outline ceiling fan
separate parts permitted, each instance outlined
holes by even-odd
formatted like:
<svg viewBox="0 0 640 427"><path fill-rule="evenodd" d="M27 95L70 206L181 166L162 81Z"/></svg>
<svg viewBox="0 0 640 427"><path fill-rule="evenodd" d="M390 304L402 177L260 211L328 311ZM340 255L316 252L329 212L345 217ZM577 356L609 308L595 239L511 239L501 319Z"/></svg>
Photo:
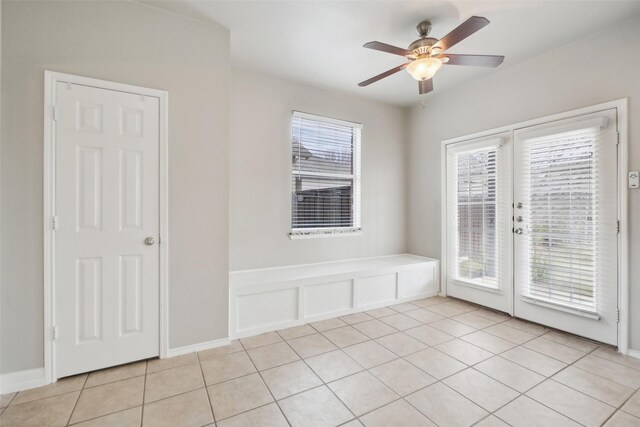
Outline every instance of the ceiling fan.
<svg viewBox="0 0 640 427"><path fill-rule="evenodd" d="M357 85L363 87L396 73L406 68L410 75L419 82L419 94L424 94L433 90L432 78L443 64L471 66L496 67L503 62L505 56L489 55L448 54L445 51L489 24L489 20L483 17L472 16L441 39L428 37L432 27L430 21L426 20L419 23L416 28L420 38L412 43L405 49L376 41L366 43L363 47L406 57L410 61L362 82Z"/></svg>

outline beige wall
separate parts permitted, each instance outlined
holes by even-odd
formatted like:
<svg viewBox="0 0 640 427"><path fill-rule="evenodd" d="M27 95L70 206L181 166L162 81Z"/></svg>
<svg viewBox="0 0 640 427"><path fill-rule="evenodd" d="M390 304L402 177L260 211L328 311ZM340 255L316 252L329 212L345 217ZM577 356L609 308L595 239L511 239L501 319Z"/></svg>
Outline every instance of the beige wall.
<svg viewBox="0 0 640 427"><path fill-rule="evenodd" d="M230 270L249 269L403 253L406 249L406 175L405 110L326 90L234 69L232 79L231 100L230 221ZM290 240L291 155L290 124L292 109L300 111L362 123L362 226L364 231L361 236L351 236Z"/></svg>
<svg viewBox="0 0 640 427"><path fill-rule="evenodd" d="M1 270L0 373L43 367L43 218L42 166L43 162L43 71L52 70L169 91L170 113L169 127L170 185L170 346L175 347L226 337L228 333L228 101L229 32L224 28L199 22L132 2L21 2L2 1L2 40L1 229Z"/></svg>
<svg viewBox="0 0 640 427"><path fill-rule="evenodd" d="M409 120L409 235L408 246L410 252L440 258L440 199L441 195L440 144L442 140L522 121L621 98L629 97L629 150L631 171L640 169L640 61L640 21L635 20L573 43L511 67L505 68L485 78L444 93L436 92L428 97L425 110L419 107L411 109ZM640 265L637 261L640 257L640 190L628 190L630 227L631 347L640 350Z"/></svg>

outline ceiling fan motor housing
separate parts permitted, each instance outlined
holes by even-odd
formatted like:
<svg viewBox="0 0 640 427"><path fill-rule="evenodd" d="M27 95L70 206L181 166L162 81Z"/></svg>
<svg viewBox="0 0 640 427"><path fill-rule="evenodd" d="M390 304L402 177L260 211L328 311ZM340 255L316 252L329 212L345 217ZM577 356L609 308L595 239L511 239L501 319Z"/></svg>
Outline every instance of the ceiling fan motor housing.
<svg viewBox="0 0 640 427"><path fill-rule="evenodd" d="M430 55L432 50L433 45L438 42L438 39L433 38L429 37L425 37L415 41L409 45L408 50L412 51L419 57Z"/></svg>

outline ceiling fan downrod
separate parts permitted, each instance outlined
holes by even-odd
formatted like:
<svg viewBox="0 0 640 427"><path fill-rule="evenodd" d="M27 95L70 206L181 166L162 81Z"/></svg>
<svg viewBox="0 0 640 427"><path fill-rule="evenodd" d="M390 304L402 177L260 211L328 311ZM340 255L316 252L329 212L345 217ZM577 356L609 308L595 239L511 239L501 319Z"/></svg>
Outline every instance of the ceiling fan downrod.
<svg viewBox="0 0 640 427"><path fill-rule="evenodd" d="M417 58L418 57L430 54L431 48L439 40L428 36L432 28L431 22L427 20L422 20L416 27L416 31L420 38L409 45L408 50L414 52Z"/></svg>
<svg viewBox="0 0 640 427"><path fill-rule="evenodd" d="M416 27L416 31L420 38L426 38L430 32L432 28L431 22L427 20L423 20L423 21L419 23Z"/></svg>

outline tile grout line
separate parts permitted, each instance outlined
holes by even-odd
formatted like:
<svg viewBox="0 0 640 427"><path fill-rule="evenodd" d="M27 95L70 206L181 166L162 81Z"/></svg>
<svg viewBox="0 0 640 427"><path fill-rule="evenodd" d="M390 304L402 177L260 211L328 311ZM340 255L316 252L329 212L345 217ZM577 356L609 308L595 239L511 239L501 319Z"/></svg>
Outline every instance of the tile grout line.
<svg viewBox="0 0 640 427"><path fill-rule="evenodd" d="M524 396L531 399L552 411L557 413L575 422L579 421L575 420L568 416L559 412L543 403L526 394L533 389L546 381L550 380L556 382L581 394L593 399L615 409L610 415L608 419L616 413L621 407L621 406L617 408L610 404L587 394L568 385L558 381L553 378L557 374L567 369L568 367L573 366L577 369L583 371L583 370L578 367L574 366L575 363L597 351L602 345L595 343L596 347L586 352L584 351L553 340L547 340L556 344L564 346L572 349L577 351L585 353L577 359L570 363L568 363L530 348L523 345L533 340L539 338L543 338L547 334L555 330L551 328L551 330L530 340L526 341L521 344L517 345L517 347L523 347L527 349L542 355L553 359L565 364L565 366L559 370L548 376L544 375L543 376L545 379L521 393L515 389L515 391L520 393L520 396L519 396L492 412L491 411L490 415L498 416L495 413L512 402L519 397ZM508 387L508 385L503 383L499 380L489 376L495 380ZM518 362L510 361L526 369L528 368L517 363ZM500 353L495 355L498 356L510 350L506 350ZM627 399L627 400L631 398L635 393L632 393ZM469 366L475 370L475 364ZM614 382L619 385L624 386L624 385ZM588 371L584 371L585 372L589 373Z"/></svg>
<svg viewBox="0 0 640 427"><path fill-rule="evenodd" d="M525 394L529 392L534 388L547 381L553 381L563 385L581 394L598 401L606 404L606 403L599 400L577 390L572 387L562 383L560 383L552 378L553 376L571 366L576 362L587 356L593 352L597 350L597 347L572 363L566 366L560 370L556 372L550 376L545 376L545 380L540 382L523 393L521 395L534 401L544 407L570 420L579 424L583 424L578 421L565 414L562 413L542 402L527 394ZM498 409L492 413L495 417L496 416L502 420L495 412L503 408ZM611 416L617 412L617 410L614 406L614 411L609 415ZM609 406L613 408L613 406L607 404Z"/></svg>
<svg viewBox="0 0 640 427"><path fill-rule="evenodd" d="M104 383L99 384L90 386L83 386L82 390L85 390L99 387L110 384L116 383L121 381L128 380L135 378L137 378L147 375L145 374L137 374L139 375L135 375L118 379L116 380L111 380ZM122 366L126 366L126 363L125 365L121 365L114 367L116 368ZM132 362L135 363L140 363L138 362ZM110 368L105 368L108 369L112 369ZM95 371L93 372L97 372L99 371Z"/></svg>
<svg viewBox="0 0 640 427"><path fill-rule="evenodd" d="M143 405L138 405L131 407L122 409L102 415L97 416L83 420L73 424L68 424L69 427L75 426L78 424L96 420L105 417L124 412L132 409L139 408L142 410ZM160 399L163 400L165 399Z"/></svg>
<svg viewBox="0 0 640 427"><path fill-rule="evenodd" d="M213 403L210 396L206 379L200 358L198 352L196 352L196 356L198 361L198 366L199 366L205 391L209 405L209 408L211 412L211 416L215 425L217 426L217 424L215 412L213 407Z"/></svg>
<svg viewBox="0 0 640 427"><path fill-rule="evenodd" d="M316 387L296 393L299 394L320 387L324 386L327 390L328 389L331 394L337 398L339 402L341 402L344 406L354 417L354 420L358 418L348 405L339 398L333 390L315 371L311 366L309 366L305 359L305 358L300 357L300 355L291 347L287 341L284 342L289 346L289 347L300 359L322 383L322 384ZM350 358L348 354L347 354L339 348L336 349L339 350L344 354L351 359L359 366L360 366L364 369L360 364L351 358ZM326 353L321 353L317 355L326 354L328 353L328 352ZM292 394L291 396L287 396L286 398L293 396ZM328 340L331 342L328 338L324 338ZM337 351L335 350L330 350L333 351ZM313 357L315 356L311 356L309 357Z"/></svg>
<svg viewBox="0 0 640 427"><path fill-rule="evenodd" d="M396 356L397 358L366 368L356 361L347 353L343 349L351 347L370 341L375 341L375 339L369 338L369 340L339 348L308 357L313 357L335 351L339 351L348 358L358 365L363 370L343 376L334 380L329 383L325 382L311 366L307 363L305 358L303 358L292 348L291 348L317 377L319 378L322 383L321 385L287 396L286 398L320 387L325 386L351 413L355 417L352 419L347 421L341 425L348 423L354 420L358 420L362 417L370 413L396 402L404 399L404 397L393 390L376 376L369 371L374 368L403 358L388 348L387 350ZM363 373L363 372L367 372L382 384L394 393L398 398L386 403L379 407L377 407L358 416L348 406L339 396L337 396L329 384L335 382ZM353 327L354 324L363 323L377 319L371 319L348 325ZM391 327L395 330L394 334L403 332ZM284 341L288 344L287 340Z"/></svg>
<svg viewBox="0 0 640 427"><path fill-rule="evenodd" d="M87 374L79 391L80 391L72 409L67 420L66 426L70 425L72 417L76 409L80 399L84 391L84 389L89 377L89 374ZM15 397L14 395L14 399L17 395L17 392Z"/></svg>
<svg viewBox="0 0 640 427"><path fill-rule="evenodd" d="M408 404L415 409L426 418L433 422L427 415L423 413L417 408L411 404L412 403L405 399L408 396L416 393L442 381L462 371L470 368L472 366L460 361L460 362L466 366L465 368L450 375L442 378L443 379L438 379L432 376L428 373L419 368L409 361L404 359L404 357L408 357L409 355L414 354L427 349L418 350L417 352L410 353L410 354L406 356L400 356L392 350L390 349L386 349L397 357L395 359L367 368L365 368L365 372L367 372L383 384L388 388L394 392L399 398L385 404L379 407L373 409L357 417L359 420L359 418L368 414L384 407L400 400L404 401ZM393 390L388 387L388 385L387 385L376 376L369 372L369 370L374 368L399 359L405 360L407 362L418 369L436 380L435 382L430 384L404 396L400 395ZM465 396L455 390L451 389L452 388L447 385L448 384L442 383L442 385L447 387L457 394L458 394L475 405L483 409L484 410L485 409L475 403ZM363 371L360 372L351 374L344 377L340 379L334 380L336 381L356 375L362 372ZM426 347L429 348L433 348L437 351L440 351L434 347L436 346L430 346L423 342L422 343L428 346ZM358 345L363 343L358 343L348 346L343 347L346 348ZM457 337L452 337L452 339L445 342L448 342L459 338ZM404 330L398 330L399 333L404 333ZM374 341L375 343L375 339L370 339L370 341ZM448 355L444 353L442 353L449 357L452 357ZM397 329L390 325L388 325L395 329ZM349 357L350 356L346 353L347 357ZM421 323L425 324L426 323L420 322ZM406 330L410 329L412 328L406 328L408 329ZM328 388L331 390L330 386ZM404 313L400 313L398 314L402 314ZM409 336L411 335L406 334ZM465 313L460 313L463 314ZM447 318L449 317L444 317ZM418 319L413 319L416 320ZM440 319L443 320L445 319Z"/></svg>
<svg viewBox="0 0 640 427"><path fill-rule="evenodd" d="M146 397L146 389L148 370L148 360L145 365L145 371L143 388L142 409L141 411L140 426L144 426L144 419L145 407L146 401L145 403Z"/></svg>
<svg viewBox="0 0 640 427"><path fill-rule="evenodd" d="M198 351L194 352L185 354L184 356L192 354L196 357L196 361L188 361L184 363L180 363L176 365L163 368L160 368L152 372L149 372L147 367L147 371L145 375L149 375L154 374L172 369L173 369L197 363L197 357ZM161 360L170 360L173 358L168 358L164 359L149 359L146 361ZM181 356L175 356L175 358L182 357L183 355L179 355Z"/></svg>
<svg viewBox="0 0 640 427"><path fill-rule="evenodd" d="M12 396L7 404L3 409L3 412L8 408L17 397L19 393L20 392L15 392L13 396Z"/></svg>
<svg viewBox="0 0 640 427"><path fill-rule="evenodd" d="M599 359L606 361L625 368L631 369L639 373L640 373L640 364L637 368L635 367L626 365L618 362L614 360L611 360L593 353L593 356L598 358ZM622 357L628 358L632 356L624 355L620 354L622 353L616 353L618 354ZM601 345L600 348L606 348ZM634 357L634 360L639 360L640 363L640 359L635 359ZM605 346L607 346L606 343Z"/></svg>
<svg viewBox="0 0 640 427"><path fill-rule="evenodd" d="M365 369L365 371L373 375L376 379L382 383L396 394L399 398L385 404L379 407L372 409L372 410L362 414L356 418L359 420L360 418L385 407L394 403L401 400L405 402L412 407L419 413L427 419L435 424L435 422L429 418L426 414L422 413L419 409L412 405L406 398L408 396L418 392L427 388L449 377L446 377L441 380L439 380L428 373L424 371L404 358L414 354L420 352L429 348L433 348L436 350L434 346L431 346L405 333L406 330L412 329L413 328L408 328L404 330L398 330L394 333L404 333L411 338L415 339L423 344L427 345L426 349L422 349L415 352L410 353L405 356L401 356L392 350L386 347L379 343L377 343L381 345L385 348L390 352L396 356L396 358L390 361L384 362L380 364L375 365ZM436 381L432 383L418 389L404 396L396 392L381 380L374 374L370 372L370 370L388 363L390 363L398 360L402 360L410 364L416 368L430 377L435 379ZM361 373L359 372L340 378L343 379ZM470 400L463 395L454 390L453 391L461 395L464 399ZM452 339L444 342L452 341L458 337L452 336ZM463 371L464 369L454 373L450 375L451 376ZM377 342L376 339L370 338L371 341ZM418 321L424 325L428 325L426 323ZM398 314L403 314L409 311L406 311ZM442 320L449 317L445 317L439 320ZM362 343L358 343L351 346L357 345ZM468 364L465 369L469 368ZM393 326L389 325L390 326L395 329ZM348 346L344 348L352 347ZM388 336L387 334L383 336ZM463 361L462 363L466 365ZM447 385L443 383L445 386Z"/></svg>
<svg viewBox="0 0 640 427"><path fill-rule="evenodd" d="M570 364L566 366L547 378L549 379L553 379L552 377L565 370L571 366L581 371L615 383L617 385L628 388L634 391L633 395L640 387L633 388L625 385L613 380L593 372L587 371L583 369L578 366L574 366L577 362L583 359L588 356L592 355L595 357L592 353L598 349L596 348L578 359ZM553 380L568 387L573 389L573 388L559 381ZM591 397L602 402L610 406L614 406L593 397ZM614 363L605 359L604 360L608 362ZM581 392L582 394L586 394ZM586 395L590 397L592 396Z"/></svg>
<svg viewBox="0 0 640 427"><path fill-rule="evenodd" d="M256 372L259 376L262 382L274 401L269 403L275 403L285 420L289 425L291 427L292 425L276 399L272 392L268 386L261 373L258 369L248 352L245 351L249 360L252 364ZM284 365L277 365L282 367ZM244 343L243 345L241 341L241 343L244 348ZM278 336L280 335L276 333ZM290 346L286 345L290 348ZM287 341L281 341L286 342ZM275 344L277 343L272 343ZM217 426L217 421L216 424Z"/></svg>
<svg viewBox="0 0 640 427"><path fill-rule="evenodd" d="M521 343L516 343L512 341L493 334L489 331L484 330L496 325L492 325L481 329L478 329L478 331L483 331L491 335L509 342L510 342L516 345L511 348L496 354L496 355L500 355L505 353L513 349L518 347L522 347L526 349L546 357L549 357L568 366L576 362L567 363L561 360L525 346L528 343L536 339L543 337L546 333L534 337ZM547 340L556 344L565 346L577 351L583 352L585 351L579 350L561 343L556 342L552 340ZM576 361L596 350L601 346L597 344L597 347L587 352ZM508 325L503 325L522 332L529 333L518 329ZM472 334L470 333L459 336L460 339L465 336ZM514 363L518 364L518 365L528 369L528 368L524 366L512 361ZM509 320L501 322L497 324L501 324L506 322Z"/></svg>
<svg viewBox="0 0 640 427"><path fill-rule="evenodd" d="M322 384L303 390L293 393L278 400L277 401L274 397L274 401L265 404L252 409L249 409L238 414L234 415L235 416L239 415L243 413L248 412L261 407L266 406L272 403L276 403L282 400L288 399L288 398L299 395L306 392L317 389L317 388L324 387L328 388L331 393L339 400L354 417L354 418L347 421L345 423L358 419L344 402L337 396L335 394L329 385L329 383L325 382L307 362L305 358L300 357L300 355L289 345L288 340L281 341L287 343L291 349L300 359L295 361L286 363L279 365L274 366L263 370L267 370L285 366L292 363L296 363L301 361L305 363L305 364L318 378ZM321 353L311 356L308 358L319 356L336 351L339 351L345 356L362 368L362 370L331 381L332 382L338 381L360 373L367 371L368 370L363 367L346 353L342 350L353 345L361 344L357 343L349 346L346 346L342 348L337 348ZM247 376L256 373L260 373L256 367L256 372L254 372L232 379L217 383L218 384L225 382L233 381L235 379ZM333 329L336 329L351 325L345 325ZM267 345L278 344L281 342L276 342ZM323 335L319 331L318 334ZM394 402L398 400L401 399L395 399ZM258 348L257 346L252 348ZM311 334L312 336L316 334ZM301 336L297 338L302 338ZM371 339L367 340L370 341ZM291 338L294 339L296 338ZM365 342L367 341L362 341ZM260 346L263 347L265 346ZM375 365L378 366L380 365ZM387 405L382 405L385 406ZM378 409L380 408L375 408ZM286 414L285 417L286 419Z"/></svg>

